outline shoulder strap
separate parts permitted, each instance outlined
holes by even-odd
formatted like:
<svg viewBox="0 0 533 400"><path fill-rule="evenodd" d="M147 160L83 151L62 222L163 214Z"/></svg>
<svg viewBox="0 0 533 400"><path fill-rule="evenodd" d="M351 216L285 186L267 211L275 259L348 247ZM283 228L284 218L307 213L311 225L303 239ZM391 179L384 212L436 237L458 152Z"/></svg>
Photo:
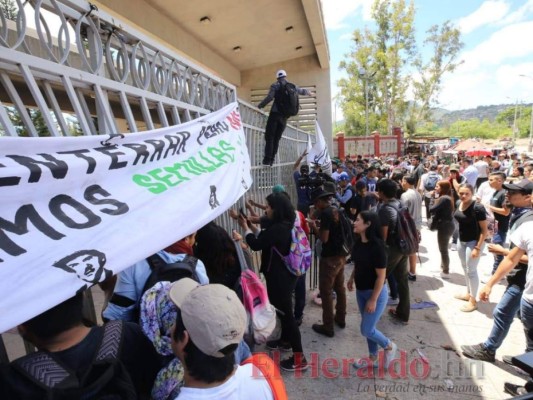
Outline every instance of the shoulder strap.
<svg viewBox="0 0 533 400"><path fill-rule="evenodd" d="M123 338L123 321L119 320L115 320L109 322L104 325L104 333L101 341L97 351L94 358L94 361L113 360L117 359L119 357L121 350Z"/></svg>
<svg viewBox="0 0 533 400"><path fill-rule="evenodd" d="M149 265L151 270L153 270L161 266L161 265L165 265L166 263L162 258L162 257L157 254L153 254L146 259Z"/></svg>
<svg viewBox="0 0 533 400"><path fill-rule="evenodd" d="M37 352L32 353L13 361L11 365L20 373L36 385L47 390L60 386L70 386L71 383L77 383L76 375L66 367L61 364L50 352L42 351Z"/></svg>
<svg viewBox="0 0 533 400"><path fill-rule="evenodd" d="M242 362L241 365L252 364L254 368L257 368L262 374L267 381L271 389L274 400L287 400L288 398L285 386L279 370L274 361L265 353L254 353L252 356Z"/></svg>

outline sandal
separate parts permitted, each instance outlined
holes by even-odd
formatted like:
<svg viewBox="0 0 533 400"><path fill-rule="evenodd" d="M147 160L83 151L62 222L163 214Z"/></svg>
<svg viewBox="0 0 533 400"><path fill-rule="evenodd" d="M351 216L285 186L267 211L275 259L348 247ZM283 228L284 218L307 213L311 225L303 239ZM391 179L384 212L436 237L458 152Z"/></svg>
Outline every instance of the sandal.
<svg viewBox="0 0 533 400"><path fill-rule="evenodd" d="M473 304L469 302L470 303L468 303L464 305L460 308L460 311L465 312L470 312L474 311L478 309L477 304Z"/></svg>

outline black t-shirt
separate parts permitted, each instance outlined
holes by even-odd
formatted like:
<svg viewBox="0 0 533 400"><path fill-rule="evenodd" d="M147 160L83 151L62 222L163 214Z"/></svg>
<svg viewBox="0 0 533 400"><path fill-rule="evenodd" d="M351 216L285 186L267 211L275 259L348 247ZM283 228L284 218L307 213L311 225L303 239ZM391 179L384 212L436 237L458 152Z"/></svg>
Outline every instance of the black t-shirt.
<svg viewBox="0 0 533 400"><path fill-rule="evenodd" d="M486 220L486 213L485 208L480 204L473 201L466 210L462 211L457 207L454 214L454 217L457 221L459 225L459 237L461 242L467 242L479 239L481 229L478 222Z"/></svg>
<svg viewBox="0 0 533 400"><path fill-rule="evenodd" d="M340 224L338 221L338 217L334 214L341 211L332 207L328 207L320 212L320 231L329 230L328 242L322 244L322 250L321 257L329 257L342 255L343 251L342 252L343 238Z"/></svg>
<svg viewBox="0 0 533 400"><path fill-rule="evenodd" d="M430 212L434 217L436 221L451 221L453 218L452 201L449 196L445 195L436 200L434 205L430 208Z"/></svg>
<svg viewBox="0 0 533 400"><path fill-rule="evenodd" d="M501 189L493 194L492 198L490 200L490 205L498 208L502 208L505 203L505 194L506 194L505 190ZM495 212L493 212L495 219L498 223L498 231L507 232L509 227L509 215L507 216L502 215Z"/></svg>
<svg viewBox="0 0 533 400"><path fill-rule="evenodd" d="M386 243L388 246L394 245L393 237L395 233L398 216L398 212L395 210L400 208L401 202L395 198L391 200L383 203L379 206L378 210L378 214L380 221L382 227L388 226L388 231Z"/></svg>
<svg viewBox="0 0 533 400"><path fill-rule="evenodd" d="M373 290L377 278L376 269L386 268L387 264L387 258L385 246L382 241L374 241L365 243L358 241L355 245L352 254L352 259L354 263L355 277L355 285L358 290Z"/></svg>
<svg viewBox="0 0 533 400"><path fill-rule="evenodd" d="M356 210L355 216L350 214L350 218L354 220L356 219L358 214L362 211L368 210L375 204L376 200L375 195L369 195L361 196L360 194L356 194L349 203L348 207Z"/></svg>
<svg viewBox="0 0 533 400"><path fill-rule="evenodd" d="M250 232L246 237L246 241L252 250L257 251L261 250L261 266L260 271L263 273L270 272L274 273L280 270L287 270L283 260L273 249L274 247L284 256L289 254L290 246L292 241L291 232L293 225L288 222L273 222L267 218L262 218L261 222L262 230L257 237Z"/></svg>
<svg viewBox="0 0 533 400"><path fill-rule="evenodd" d="M156 376L163 365L161 357L156 352L151 342L144 336L139 325L125 321L123 329L123 341L119 359L125 367L128 372L140 398L140 399L148 399ZM89 367L101 342L104 331L104 327L94 327L81 342L65 350L52 353L60 363L79 374ZM43 389L31 383L11 366L6 372L6 399L41 400L45 398Z"/></svg>

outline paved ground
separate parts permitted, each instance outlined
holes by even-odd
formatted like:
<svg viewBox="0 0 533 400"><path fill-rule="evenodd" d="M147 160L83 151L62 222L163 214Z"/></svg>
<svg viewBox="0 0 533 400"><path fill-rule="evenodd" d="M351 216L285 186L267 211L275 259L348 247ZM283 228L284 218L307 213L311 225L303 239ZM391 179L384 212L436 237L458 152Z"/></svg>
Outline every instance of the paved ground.
<svg viewBox="0 0 533 400"><path fill-rule="evenodd" d="M444 350L441 346L450 346L458 350L461 344L475 344L485 340L492 326L492 310L505 288L504 284L496 285L491 297L492 303L481 304L477 312L465 313L459 311L462 302L454 299L453 295L464 291L464 277L456 251L451 253L451 279L445 282L439 277L440 255L437 245L436 234L423 227L421 253L422 265L418 265L418 279L410 284L412 301L434 301L439 307L412 311L409 325L403 326L397 325L384 314L377 328L397 343L402 352L394 373L379 371L372 377L366 373L358 377L349 364L348 359L367 355L366 341L359 333L360 316L353 292L349 294L347 325L345 330L337 329L334 338L327 338L312 332L311 325L321 319L321 309L313 303L308 303L301 329L306 356L315 362L312 368L300 376L283 372L290 399L373 399L377 398L396 399L440 399L450 396L455 399L505 399L510 397L503 392L503 383L507 381L519 384L524 382L525 377L501 361L501 355L514 355L522 353L525 348L525 340L520 321L515 319L509 334L497 355L498 360L495 364L469 360L451 351ZM479 264L479 271L491 271L492 255L485 253ZM353 267L347 264L345 274L349 276ZM425 356L427 362L423 361L421 355Z"/></svg>
<svg viewBox="0 0 533 400"><path fill-rule="evenodd" d="M508 398L503 391L503 382L524 383L524 376L501 361L501 355L514 355L522 353L525 347L525 341L520 321L515 320L508 336L497 355L498 361L494 363L472 362L451 351L444 350L441 346L450 346L456 349L462 344L474 344L483 341L489 333L492 323L492 309L506 287L502 284L496 286L491 299L492 303L482 304L477 312L469 313L459 312L461 302L452 296L464 290L464 276L456 252L451 252L451 280L442 281L439 275L440 257L437 246L436 234L423 228L421 254L422 265L418 267L418 280L410 284L412 300L434 301L439 307L412 311L409 326L397 326L385 314L377 327L399 345L402 357L396 366L394 374L379 370L375 376L362 375L357 377L348 360L367 354L366 342L361 336L358 329L360 318L353 293L349 293L347 327L343 330L337 329L335 338L326 338L312 332L311 325L321 319L321 308L310 302L306 307L304 321L301 329L304 349L313 366L300 376L289 373L283 373L290 399L373 399L377 398L396 399L441 399L447 397L455 399L503 399ZM15 333L3 335L11 359L23 353L22 343ZM489 271L492 263L492 255L484 254L479 266L479 271ZM101 308L101 295L96 292L95 301L97 309ZM346 278L352 272L349 264L346 268ZM424 355L428 362L423 361L420 353Z"/></svg>

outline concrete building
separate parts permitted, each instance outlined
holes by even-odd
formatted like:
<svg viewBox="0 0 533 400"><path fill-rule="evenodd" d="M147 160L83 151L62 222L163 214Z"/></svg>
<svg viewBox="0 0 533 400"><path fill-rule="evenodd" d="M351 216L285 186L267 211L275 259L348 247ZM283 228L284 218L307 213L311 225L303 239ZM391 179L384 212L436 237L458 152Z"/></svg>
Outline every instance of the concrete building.
<svg viewBox="0 0 533 400"><path fill-rule="evenodd" d="M106 9L111 13L128 20L138 29L164 43L236 87L238 98L256 105L266 94L270 85L275 79L275 72L279 69L286 69L289 80L316 93L316 98L301 98L302 109L298 117L290 120L298 127L313 130L315 117L319 120L324 135L331 139L331 101L329 52L320 0L248 0L243 1L221 0L217 1L211 0L190 1L184 0L134 0L126 2L119 0L103 0L95 2L100 10Z"/></svg>

